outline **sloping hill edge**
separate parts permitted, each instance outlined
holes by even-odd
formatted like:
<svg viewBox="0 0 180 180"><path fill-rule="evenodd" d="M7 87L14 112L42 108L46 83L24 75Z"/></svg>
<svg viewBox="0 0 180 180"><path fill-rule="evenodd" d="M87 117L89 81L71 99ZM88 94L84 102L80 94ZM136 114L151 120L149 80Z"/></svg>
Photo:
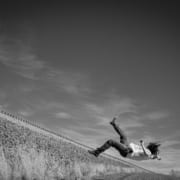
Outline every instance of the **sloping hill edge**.
<svg viewBox="0 0 180 180"><path fill-rule="evenodd" d="M74 140L64 136L51 130L47 128L45 128L40 125L34 121L35 122L30 121L20 117L18 114L18 116L1 109L0 112L0 117L16 124L30 129L31 130L41 134L49 136L54 138L58 140L62 140L64 141L72 144L82 148L86 150L93 149L92 147L88 146ZM126 161L111 155L104 153L101 156L112 159L113 160L118 161L126 165L136 169L136 171L140 172L155 173L149 170L132 163Z"/></svg>

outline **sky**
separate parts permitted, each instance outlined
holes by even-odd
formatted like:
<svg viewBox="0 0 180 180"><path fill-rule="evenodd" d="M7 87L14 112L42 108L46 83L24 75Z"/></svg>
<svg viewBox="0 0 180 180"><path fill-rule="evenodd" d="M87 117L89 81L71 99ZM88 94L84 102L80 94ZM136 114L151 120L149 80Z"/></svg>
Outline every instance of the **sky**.
<svg viewBox="0 0 180 180"><path fill-rule="evenodd" d="M0 11L0 108L20 116L31 121L35 121L42 126L94 148L103 144L106 140L111 139L119 140L118 136L108 123L114 116L118 116L117 122L126 133L130 141L138 143L141 138L146 144L150 141L161 141L161 161L140 162L130 161L138 165L158 172L167 173L172 169L180 170L180 120L180 114L179 110L180 104L180 64L179 60L180 55L178 51L180 37L179 32L180 28L178 20L178 6L176 1L91 1L23 1L17 0L16 2L2 1ZM119 157L115 150L107 151L112 154Z"/></svg>

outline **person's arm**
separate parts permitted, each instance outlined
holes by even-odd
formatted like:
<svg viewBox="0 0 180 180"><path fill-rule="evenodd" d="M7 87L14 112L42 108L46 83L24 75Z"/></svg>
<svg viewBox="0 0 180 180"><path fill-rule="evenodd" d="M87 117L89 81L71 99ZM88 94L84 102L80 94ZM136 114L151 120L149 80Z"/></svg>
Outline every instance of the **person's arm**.
<svg viewBox="0 0 180 180"><path fill-rule="evenodd" d="M161 160L161 157L158 155L154 155L150 153L147 152L145 146L144 148L144 144L143 140L140 140L140 143L144 153L146 155L151 159L154 159Z"/></svg>
<svg viewBox="0 0 180 180"><path fill-rule="evenodd" d="M144 146L144 144L143 140L140 140L140 144L142 148L145 155L152 159L155 157L149 152L148 152Z"/></svg>

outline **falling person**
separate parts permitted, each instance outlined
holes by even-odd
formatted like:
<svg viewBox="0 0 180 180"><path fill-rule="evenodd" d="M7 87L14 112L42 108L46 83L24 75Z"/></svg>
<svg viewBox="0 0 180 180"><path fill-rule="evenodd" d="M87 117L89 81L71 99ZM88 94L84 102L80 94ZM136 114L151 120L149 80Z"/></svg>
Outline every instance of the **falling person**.
<svg viewBox="0 0 180 180"><path fill-rule="evenodd" d="M140 145L136 144L131 142L131 143L128 142L127 137L123 130L116 124L116 117L114 117L112 121L110 123L113 127L120 137L120 142L117 142L111 139L107 141L100 147L94 150L88 150L88 152L96 157L97 157L103 152L112 147L116 149L120 154L122 157L127 158L134 160L140 161L145 160L154 159L161 160L161 158L159 155L159 147L161 144L157 142L150 142L145 148L143 140L140 140Z"/></svg>

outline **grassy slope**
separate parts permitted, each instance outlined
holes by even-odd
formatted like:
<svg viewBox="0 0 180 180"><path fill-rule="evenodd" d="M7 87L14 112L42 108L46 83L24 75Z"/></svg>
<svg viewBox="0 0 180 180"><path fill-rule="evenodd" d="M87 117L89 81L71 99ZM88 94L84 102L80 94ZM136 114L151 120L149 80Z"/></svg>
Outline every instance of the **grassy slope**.
<svg viewBox="0 0 180 180"><path fill-rule="evenodd" d="M124 168L125 169L130 167L120 162L110 159L103 157L96 158L88 154L86 150L82 148L72 144L64 141L60 139L58 140L52 137L48 136L44 134L33 131L28 128L6 120L7 119L0 118L0 180L11 179L32 179L36 180L41 179L46 179L50 180L57 179L65 179L69 180L74 179L87 179L95 175L98 175L106 173L111 173L124 172Z"/></svg>

